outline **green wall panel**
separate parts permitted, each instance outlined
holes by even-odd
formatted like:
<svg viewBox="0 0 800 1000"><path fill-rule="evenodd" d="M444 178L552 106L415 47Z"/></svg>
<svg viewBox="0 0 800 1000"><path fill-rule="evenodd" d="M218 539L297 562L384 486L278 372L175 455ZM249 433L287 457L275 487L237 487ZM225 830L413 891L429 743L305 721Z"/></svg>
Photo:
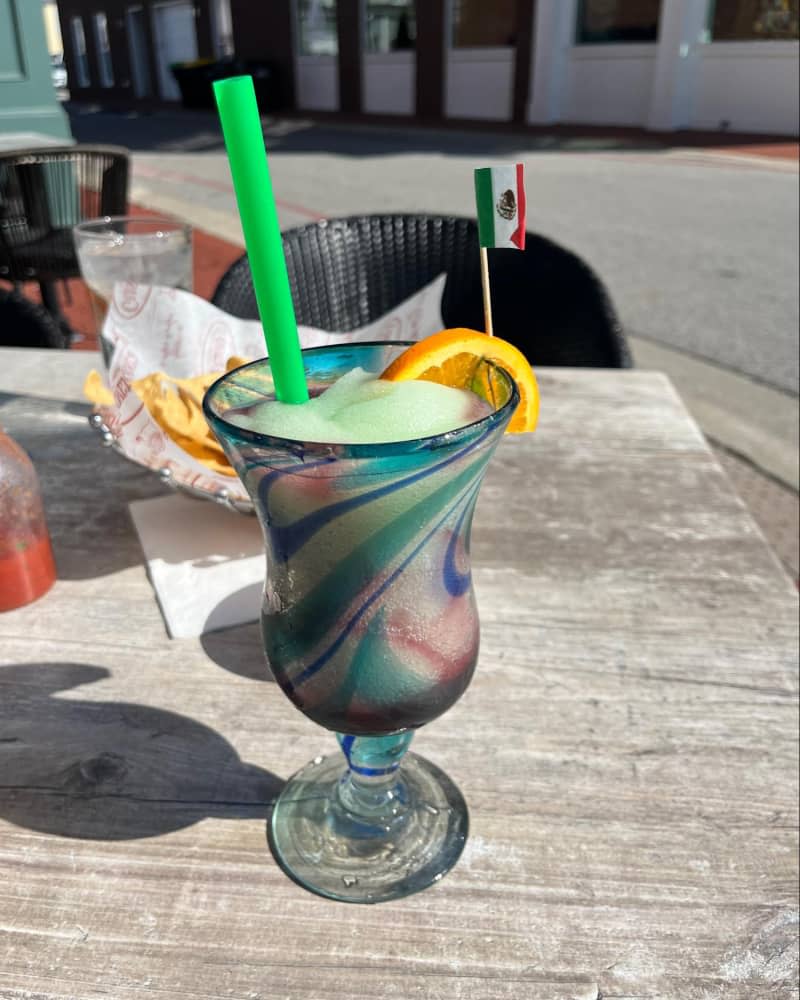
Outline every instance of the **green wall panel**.
<svg viewBox="0 0 800 1000"><path fill-rule="evenodd" d="M5 133L37 133L53 138L67 141L71 138L67 118L58 100L52 83L50 57L47 48L41 3L37 0L0 0L0 137Z"/></svg>

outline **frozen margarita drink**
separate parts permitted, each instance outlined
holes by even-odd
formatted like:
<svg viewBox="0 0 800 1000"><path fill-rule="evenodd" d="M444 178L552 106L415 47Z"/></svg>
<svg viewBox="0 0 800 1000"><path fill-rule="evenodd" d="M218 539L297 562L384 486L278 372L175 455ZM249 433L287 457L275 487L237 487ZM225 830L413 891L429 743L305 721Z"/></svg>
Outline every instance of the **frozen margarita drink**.
<svg viewBox="0 0 800 1000"><path fill-rule="evenodd" d="M392 344L309 351L304 354L310 398L304 405L276 401L268 362L258 362L227 374L206 398L206 414L254 502L264 531L268 565L262 612L263 644L273 675L292 702L314 721L339 733L381 735L419 727L449 709L468 685L477 661L479 625L471 579L468 542L473 509L487 462L511 415L513 383L500 372L480 384L494 388L492 404L473 391L424 380L391 381L379 376L403 348Z"/></svg>
<svg viewBox="0 0 800 1000"><path fill-rule="evenodd" d="M253 285L270 357L230 371L208 388L203 401L204 415L251 498L263 530L267 559L262 615L263 648L277 683L300 711L337 734L348 768L339 759L318 757L291 778L271 810L269 841L281 865L297 882L331 898L361 903L395 899L430 885L452 867L464 846L468 824L466 802L446 775L421 757L406 753L414 730L445 712L467 688L478 658L479 628L469 558L471 518L488 462L503 434L533 431L538 413L538 388L527 360L514 345L493 336L488 293L488 246L524 246L524 195L521 164L509 179L499 168L475 176L490 211L479 227L487 333L463 328L446 329L413 343L346 343L301 353L282 241L263 146L263 132L251 78L239 77L214 83L250 263ZM494 226L496 204L510 226Z"/></svg>
<svg viewBox="0 0 800 1000"><path fill-rule="evenodd" d="M405 441L442 434L475 422L491 412L491 407L482 399L470 391L421 380L391 383L357 367L346 373L334 384L302 406L272 401L256 404L243 413L230 415L228 420L243 428L281 438L301 441L337 443L385 443Z"/></svg>

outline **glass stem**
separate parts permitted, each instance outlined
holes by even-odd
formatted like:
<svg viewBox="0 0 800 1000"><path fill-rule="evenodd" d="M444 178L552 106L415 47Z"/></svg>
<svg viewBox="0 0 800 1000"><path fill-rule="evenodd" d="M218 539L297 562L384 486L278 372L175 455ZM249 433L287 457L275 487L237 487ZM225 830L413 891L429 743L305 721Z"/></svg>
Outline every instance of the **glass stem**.
<svg viewBox="0 0 800 1000"><path fill-rule="evenodd" d="M398 772L403 757L413 738L413 731L407 731L402 733L378 737L366 737L336 734L348 765L348 771L343 775L338 788L339 804L353 817L368 822L378 822L384 827L405 814L405 798Z"/></svg>

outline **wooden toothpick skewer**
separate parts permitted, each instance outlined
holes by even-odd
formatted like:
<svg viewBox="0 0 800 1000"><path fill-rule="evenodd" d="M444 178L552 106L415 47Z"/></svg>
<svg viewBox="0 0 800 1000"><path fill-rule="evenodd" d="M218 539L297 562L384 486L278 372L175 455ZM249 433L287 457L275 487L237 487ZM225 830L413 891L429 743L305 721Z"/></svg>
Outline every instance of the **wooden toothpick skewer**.
<svg viewBox="0 0 800 1000"><path fill-rule="evenodd" d="M488 249L485 247L480 247L481 275L484 307L485 327L485 331L489 336L493 336L493 329L488 264Z"/></svg>

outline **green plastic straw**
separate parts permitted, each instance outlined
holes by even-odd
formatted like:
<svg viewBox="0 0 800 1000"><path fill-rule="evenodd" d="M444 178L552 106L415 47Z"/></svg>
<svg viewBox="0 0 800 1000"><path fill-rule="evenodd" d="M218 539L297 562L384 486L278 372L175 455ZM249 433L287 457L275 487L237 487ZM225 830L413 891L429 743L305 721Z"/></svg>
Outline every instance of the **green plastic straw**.
<svg viewBox="0 0 800 1000"><path fill-rule="evenodd" d="M303 403L309 400L283 248L252 77L241 76L215 81L213 86L226 147L253 280L254 290L267 345L277 398L284 403Z"/></svg>

